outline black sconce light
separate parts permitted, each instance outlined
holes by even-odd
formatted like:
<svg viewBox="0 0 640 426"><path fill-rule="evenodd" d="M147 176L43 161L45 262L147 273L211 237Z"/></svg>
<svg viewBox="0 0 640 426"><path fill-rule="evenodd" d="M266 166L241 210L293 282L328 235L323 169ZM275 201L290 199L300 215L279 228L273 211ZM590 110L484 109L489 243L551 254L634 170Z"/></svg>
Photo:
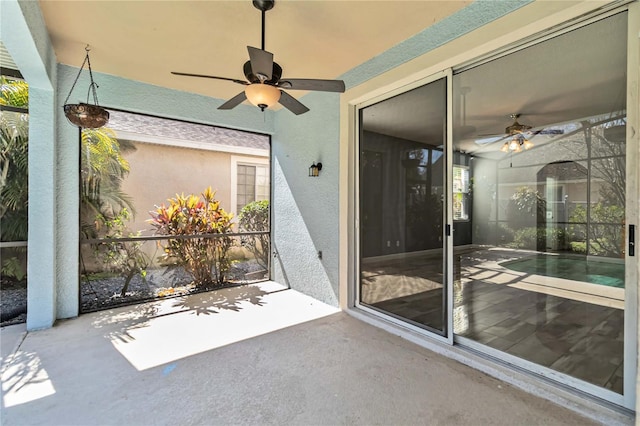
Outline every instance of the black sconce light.
<svg viewBox="0 0 640 426"><path fill-rule="evenodd" d="M319 161L316 165L315 161L309 168L309 176L312 177L318 177L319 175L320 170L322 170L322 163L320 162Z"/></svg>
<svg viewBox="0 0 640 426"><path fill-rule="evenodd" d="M94 82L89 57L89 46L85 48L86 54L85 59L80 68L77 76L65 101L64 110L65 115L71 123L81 128L98 128L104 126L109 121L109 114L107 110L99 106L96 92L97 84ZM71 104L67 103L84 67L87 63L91 82L87 95L87 103ZM93 104L89 104L89 97L92 92L93 96Z"/></svg>

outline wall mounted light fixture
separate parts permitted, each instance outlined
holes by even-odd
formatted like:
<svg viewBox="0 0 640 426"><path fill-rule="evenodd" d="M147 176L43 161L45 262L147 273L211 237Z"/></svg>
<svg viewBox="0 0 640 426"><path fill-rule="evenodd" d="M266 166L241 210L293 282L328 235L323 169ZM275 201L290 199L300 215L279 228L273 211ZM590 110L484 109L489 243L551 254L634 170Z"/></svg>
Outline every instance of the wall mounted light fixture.
<svg viewBox="0 0 640 426"><path fill-rule="evenodd" d="M322 163L320 162L316 163L314 162L309 168L309 176L312 177L318 177L319 175L319 173L322 169Z"/></svg>
<svg viewBox="0 0 640 426"><path fill-rule="evenodd" d="M89 58L89 45L85 47L86 55L81 67L68 95L63 106L65 115L71 123L81 128L97 128L105 126L109 119L109 114L107 110L99 106L97 96L96 88L98 87L93 78L91 66ZM87 94L87 103L67 104L72 92L85 65L87 63L90 77L90 85ZM89 97L92 92L93 96L93 104L89 104Z"/></svg>

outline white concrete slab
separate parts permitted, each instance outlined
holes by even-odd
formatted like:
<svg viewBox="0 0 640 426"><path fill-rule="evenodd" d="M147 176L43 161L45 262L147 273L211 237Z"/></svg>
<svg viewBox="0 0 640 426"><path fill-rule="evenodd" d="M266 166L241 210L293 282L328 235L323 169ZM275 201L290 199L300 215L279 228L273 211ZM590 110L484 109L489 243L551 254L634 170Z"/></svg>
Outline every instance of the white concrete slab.
<svg viewBox="0 0 640 426"><path fill-rule="evenodd" d="M591 424L588 420L560 406L525 393L484 374L436 354L296 292L268 284L215 292L86 315L59 323L52 329L28 333L18 350L4 360L2 380L2 424L7 426L28 424L77 425L302 424Z"/></svg>

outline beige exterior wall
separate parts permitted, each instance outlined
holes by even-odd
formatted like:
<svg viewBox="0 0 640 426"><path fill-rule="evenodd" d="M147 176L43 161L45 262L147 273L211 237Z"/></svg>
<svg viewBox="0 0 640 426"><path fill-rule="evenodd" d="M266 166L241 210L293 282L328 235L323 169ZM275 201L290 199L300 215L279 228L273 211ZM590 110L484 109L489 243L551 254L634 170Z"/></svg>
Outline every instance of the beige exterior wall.
<svg viewBox="0 0 640 426"><path fill-rule="evenodd" d="M130 172L121 189L133 199L136 211L136 215L129 225L133 231L144 230L142 235L153 235L153 228L146 221L150 218L149 211L153 210L155 205L167 204L167 199L173 197L177 194L201 194L203 190L210 186L216 191L216 197L221 203L222 208L235 214L231 206L231 154L222 152L170 146L135 142L137 150L124 156L130 162Z"/></svg>

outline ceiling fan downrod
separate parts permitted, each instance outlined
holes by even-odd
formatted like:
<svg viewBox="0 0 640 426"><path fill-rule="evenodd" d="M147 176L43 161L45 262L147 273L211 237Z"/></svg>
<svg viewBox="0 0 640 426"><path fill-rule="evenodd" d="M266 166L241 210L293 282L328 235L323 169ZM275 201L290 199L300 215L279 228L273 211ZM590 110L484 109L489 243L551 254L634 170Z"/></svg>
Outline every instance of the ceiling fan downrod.
<svg viewBox="0 0 640 426"><path fill-rule="evenodd" d="M257 9L261 11L262 26L261 39L261 49L265 51L265 30L266 16L266 12L274 7L275 0L253 0L252 3Z"/></svg>

